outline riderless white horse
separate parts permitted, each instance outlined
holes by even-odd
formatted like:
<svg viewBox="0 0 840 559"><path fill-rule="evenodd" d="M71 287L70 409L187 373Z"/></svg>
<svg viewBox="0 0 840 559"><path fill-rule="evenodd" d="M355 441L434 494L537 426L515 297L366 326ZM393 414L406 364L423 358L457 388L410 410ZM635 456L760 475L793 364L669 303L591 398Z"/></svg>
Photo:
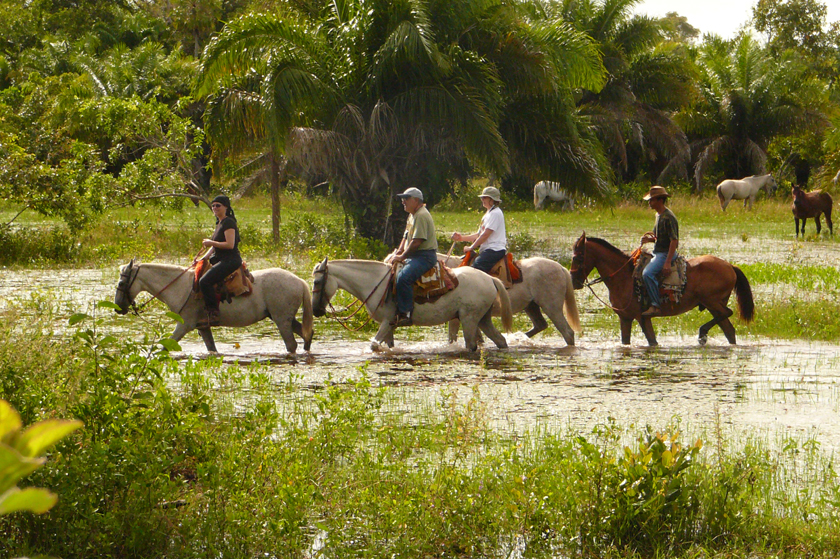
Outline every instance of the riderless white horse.
<svg viewBox="0 0 840 559"><path fill-rule="evenodd" d="M721 182L717 187L717 193L723 212L732 199L744 200L744 207L752 208L759 190L763 188L769 197L776 189L777 185L771 174L750 176L739 180L735 179L728 179Z"/></svg>
<svg viewBox="0 0 840 559"><path fill-rule="evenodd" d="M269 317L276 325L288 352L293 354L297 348L296 334L303 339L305 351L309 351L313 334L313 316L311 299L307 283L290 272L277 268L253 271L254 284L250 295L234 297L230 304L222 303L220 307L220 326L244 327ZM206 317L204 302L195 298L193 291L193 269L163 264L139 264L133 259L126 265L122 266L114 302L120 309L118 314L126 314L140 292L147 292L163 302L169 309L182 317L183 323L178 323L170 338L177 341L196 327L200 319ZM197 327L208 351L217 352L210 327ZM296 315L301 306L303 310L302 322L298 322Z"/></svg>
<svg viewBox="0 0 840 559"><path fill-rule="evenodd" d="M834 177L833 177L832 181L836 187L840 181L840 170L838 170L838 171Z"/></svg>
<svg viewBox="0 0 840 559"><path fill-rule="evenodd" d="M563 203L564 207L569 207L567 208L574 211L574 199L567 191L562 188L559 183L548 181L540 181L534 187L534 205L537 210L542 207L545 199L548 198L553 201Z"/></svg>
<svg viewBox="0 0 840 559"><path fill-rule="evenodd" d="M476 269L464 267L453 271L459 282L458 287L442 296L434 302L415 304L412 314L413 325L430 326L444 323L455 318L459 318L464 326L465 343L468 350L476 352L479 329L500 348L507 347L506 340L492 322L492 308L498 300L504 331L511 331L512 317L510 300L502 282ZM394 328L390 323L396 312L395 298L389 293L391 268L382 262L363 260L340 260L330 261L326 258L314 268L313 305L315 316L323 316L326 312L326 306L339 288L343 289L364 303L368 313L380 326L371 346L376 351L383 343L390 347L394 345L393 336Z"/></svg>
<svg viewBox="0 0 840 559"><path fill-rule="evenodd" d="M560 264L550 259L539 257L525 258L518 263L522 272L522 281L514 284L508 291L513 314L524 311L531 319L533 326L526 334L529 338L548 328L548 324L542 313L546 314L563 337L567 345L571 346L575 345L575 333L581 331L579 315L570 272ZM439 255L439 260L443 260L451 269L459 266L461 259L455 256ZM450 342L454 342L458 332L458 321L451 321L449 331ZM494 315L498 316L498 311L494 306Z"/></svg>

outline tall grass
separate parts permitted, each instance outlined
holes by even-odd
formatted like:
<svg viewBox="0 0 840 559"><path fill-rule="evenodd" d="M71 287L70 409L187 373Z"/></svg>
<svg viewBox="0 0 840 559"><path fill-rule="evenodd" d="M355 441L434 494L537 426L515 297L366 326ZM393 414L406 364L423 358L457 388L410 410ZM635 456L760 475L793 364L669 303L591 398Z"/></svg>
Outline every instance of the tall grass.
<svg viewBox="0 0 840 559"><path fill-rule="evenodd" d="M21 410L25 423L51 416L82 419L86 426L56 448L47 465L25 481L57 491L60 503L46 516L18 515L0 518L0 555L46 554L65 557L446 557L669 556L831 557L839 554L840 487L832 458L804 440L775 445L747 435L729 441L714 427L689 437L691 426L674 424L639 429L610 422L584 433L538 426L516 437L489 429L486 408L478 392L463 400L447 393L417 401L394 389L376 388L363 374L359 381L304 390L292 378L277 386L262 366L226 366L217 360L174 362L154 334L140 344L123 343L101 332L101 316L108 307L75 317L72 331L56 336L46 320L12 309L0 318L0 395Z"/></svg>

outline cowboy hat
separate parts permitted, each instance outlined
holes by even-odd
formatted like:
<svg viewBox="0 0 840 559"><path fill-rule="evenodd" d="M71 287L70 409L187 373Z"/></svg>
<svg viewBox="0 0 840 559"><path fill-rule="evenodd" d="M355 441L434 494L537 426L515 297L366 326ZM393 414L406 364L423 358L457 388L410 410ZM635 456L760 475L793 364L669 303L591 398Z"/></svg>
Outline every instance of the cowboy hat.
<svg viewBox="0 0 840 559"><path fill-rule="evenodd" d="M647 201L653 198L662 197L668 198L670 195L663 186L652 186L650 189L648 194L643 197L643 200Z"/></svg>

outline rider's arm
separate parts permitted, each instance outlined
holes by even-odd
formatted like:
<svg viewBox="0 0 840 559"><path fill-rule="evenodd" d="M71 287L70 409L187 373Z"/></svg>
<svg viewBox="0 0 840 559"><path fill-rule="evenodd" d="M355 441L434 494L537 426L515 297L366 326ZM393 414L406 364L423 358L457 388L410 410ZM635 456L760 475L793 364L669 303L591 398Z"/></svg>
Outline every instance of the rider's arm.
<svg viewBox="0 0 840 559"><path fill-rule="evenodd" d="M235 229L231 228L224 231L225 237L225 241L215 241L208 239L204 239L203 246L229 250L235 248Z"/></svg>
<svg viewBox="0 0 840 559"><path fill-rule="evenodd" d="M469 235L464 235L456 232L452 235L451 239L456 242L472 242L476 240L479 236L479 232Z"/></svg>
<svg viewBox="0 0 840 559"><path fill-rule="evenodd" d="M481 246L489 237L494 231L490 229L485 229L480 235L476 235L477 238L474 239L471 245L464 248L465 252L474 250Z"/></svg>
<svg viewBox="0 0 840 559"><path fill-rule="evenodd" d="M422 243L425 239L413 238L408 244L408 245L402 253L397 253L392 259L392 261L399 262L403 261L413 253Z"/></svg>
<svg viewBox="0 0 840 559"><path fill-rule="evenodd" d="M672 239L670 243L665 263L664 268L670 268L671 263L674 256L678 247L679 239Z"/></svg>

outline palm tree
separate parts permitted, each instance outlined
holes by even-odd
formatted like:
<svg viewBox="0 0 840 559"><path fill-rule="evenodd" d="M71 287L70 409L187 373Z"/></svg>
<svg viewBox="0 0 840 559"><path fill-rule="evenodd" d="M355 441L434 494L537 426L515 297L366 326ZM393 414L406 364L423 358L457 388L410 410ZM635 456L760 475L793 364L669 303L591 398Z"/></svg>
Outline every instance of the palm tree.
<svg viewBox="0 0 840 559"><path fill-rule="evenodd" d="M775 137L807 130L816 130L826 122L821 108L825 106L827 90L823 83L808 75L807 69L790 55L773 60L748 33L733 41L725 41L717 37L708 37L699 50L697 60L699 71L700 96L696 103L678 113L676 118L692 139L692 149L696 156L694 175L697 190L702 190L702 179L715 162L719 160L723 178L736 178L765 172L768 146Z"/></svg>
<svg viewBox="0 0 840 559"><path fill-rule="evenodd" d="M254 68L265 68L259 87L265 129L279 153L286 153L303 168L329 176L359 234L392 243L405 216L392 205L395 192L417 185L434 198L450 177L463 176L470 165L502 177L510 168L511 145L502 126L515 92L537 92L549 99L553 91L567 92L569 80L557 81L562 69L584 76L583 67L591 67L589 83L594 87L599 75L596 52L589 45L568 57L568 66L555 66L560 54L539 49L540 34L524 35L527 25L517 13L499 0L353 0L338 3L321 0L290 5L285 13L274 15L250 15L230 23L206 49L196 92L200 95L213 93L232 76L243 76ZM546 29L542 37L545 42L561 33Z"/></svg>
<svg viewBox="0 0 840 559"><path fill-rule="evenodd" d="M692 92L690 64L683 45L664 42L664 22L643 16L633 16L630 11L640 0L565 0L557 4L548 4L550 17L562 18L591 36L603 54L603 63L607 72L607 83L599 90L585 89L578 101L580 113L587 116L595 127L598 137L608 151L617 175L630 179L635 177L643 165L648 164L654 181L663 182L671 175L685 175L690 153L686 136L671 118L671 113L689 101Z"/></svg>

